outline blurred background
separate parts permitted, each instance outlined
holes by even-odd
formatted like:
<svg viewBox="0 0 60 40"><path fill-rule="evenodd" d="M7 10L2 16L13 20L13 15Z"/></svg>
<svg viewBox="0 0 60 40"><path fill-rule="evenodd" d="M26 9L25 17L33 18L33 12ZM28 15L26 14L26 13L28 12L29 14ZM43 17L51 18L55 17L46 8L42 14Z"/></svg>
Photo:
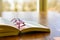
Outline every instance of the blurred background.
<svg viewBox="0 0 60 40"><path fill-rule="evenodd" d="M14 18L15 17L17 17L21 19L21 20L28 21L33 21L38 23L39 21L39 0L3 0L3 8L2 17L7 19L10 20Z"/></svg>
<svg viewBox="0 0 60 40"><path fill-rule="evenodd" d="M60 12L60 0L48 0L48 10L54 10Z"/></svg>

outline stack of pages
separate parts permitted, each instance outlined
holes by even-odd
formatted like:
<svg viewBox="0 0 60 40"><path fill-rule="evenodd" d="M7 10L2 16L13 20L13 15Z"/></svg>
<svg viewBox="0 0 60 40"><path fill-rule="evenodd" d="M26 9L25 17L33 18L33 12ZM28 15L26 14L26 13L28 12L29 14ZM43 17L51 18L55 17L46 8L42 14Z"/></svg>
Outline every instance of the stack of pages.
<svg viewBox="0 0 60 40"><path fill-rule="evenodd" d="M7 36L18 35L20 33L24 33L36 31L43 32L50 32L50 29L49 28L42 25L38 24L34 22L29 21L25 21L25 26L21 27L20 29L14 25L14 24L7 20L0 17L0 37Z"/></svg>

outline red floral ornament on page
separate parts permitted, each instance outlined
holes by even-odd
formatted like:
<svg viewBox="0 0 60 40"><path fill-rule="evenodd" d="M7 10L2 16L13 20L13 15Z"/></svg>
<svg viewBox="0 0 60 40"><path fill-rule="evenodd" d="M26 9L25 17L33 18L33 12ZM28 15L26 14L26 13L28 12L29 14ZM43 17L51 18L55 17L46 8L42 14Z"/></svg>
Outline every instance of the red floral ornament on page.
<svg viewBox="0 0 60 40"><path fill-rule="evenodd" d="M19 29L24 26L25 26L25 23L21 20L19 18L15 18L10 21L12 22L14 22L12 23L18 27L18 29Z"/></svg>

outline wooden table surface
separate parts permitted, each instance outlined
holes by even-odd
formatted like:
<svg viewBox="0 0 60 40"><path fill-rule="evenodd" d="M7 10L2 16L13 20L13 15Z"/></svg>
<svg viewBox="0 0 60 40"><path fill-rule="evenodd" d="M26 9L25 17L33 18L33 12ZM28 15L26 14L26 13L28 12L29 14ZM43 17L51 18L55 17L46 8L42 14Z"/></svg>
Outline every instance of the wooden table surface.
<svg viewBox="0 0 60 40"><path fill-rule="evenodd" d="M47 38L49 34L50 33L37 33L33 34L24 34L20 36L15 36L5 37L1 37L0 40L47 40L46 36Z"/></svg>

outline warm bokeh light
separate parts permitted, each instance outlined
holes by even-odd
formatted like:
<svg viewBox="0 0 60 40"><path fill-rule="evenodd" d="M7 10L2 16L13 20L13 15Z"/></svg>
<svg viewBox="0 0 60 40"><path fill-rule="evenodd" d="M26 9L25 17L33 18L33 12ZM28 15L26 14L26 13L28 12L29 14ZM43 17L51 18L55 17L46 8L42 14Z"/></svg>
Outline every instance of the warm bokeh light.
<svg viewBox="0 0 60 40"><path fill-rule="evenodd" d="M60 12L60 0L48 0L48 10L54 10L55 11Z"/></svg>
<svg viewBox="0 0 60 40"><path fill-rule="evenodd" d="M6 11L36 11L37 9L37 1L35 0L27 0L29 1L25 0L3 0L3 10Z"/></svg>

